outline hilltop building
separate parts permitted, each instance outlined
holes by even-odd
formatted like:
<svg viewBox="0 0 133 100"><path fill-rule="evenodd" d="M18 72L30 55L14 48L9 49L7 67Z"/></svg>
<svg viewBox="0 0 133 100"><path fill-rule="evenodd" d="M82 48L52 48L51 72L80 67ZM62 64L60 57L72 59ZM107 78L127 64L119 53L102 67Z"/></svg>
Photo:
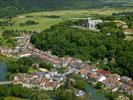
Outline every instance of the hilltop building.
<svg viewBox="0 0 133 100"><path fill-rule="evenodd" d="M87 25L88 28L91 29L96 29L96 25L103 22L102 20L93 20L90 18L88 18Z"/></svg>

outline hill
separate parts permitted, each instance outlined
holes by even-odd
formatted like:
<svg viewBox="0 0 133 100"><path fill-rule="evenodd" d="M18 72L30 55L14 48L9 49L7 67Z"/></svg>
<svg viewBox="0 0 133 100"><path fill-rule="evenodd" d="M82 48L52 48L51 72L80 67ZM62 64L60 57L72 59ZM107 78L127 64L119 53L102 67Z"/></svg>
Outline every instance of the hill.
<svg viewBox="0 0 133 100"><path fill-rule="evenodd" d="M46 51L50 51L55 55L62 57L63 56L70 56L87 61L89 60L93 62L95 62L99 61L100 63L99 67L110 71L114 73L117 73L121 75L125 75L133 77L132 74L133 68L132 70L133 58L133 49L131 44L133 44L133 41L124 41L125 35L123 34L121 29L113 22L108 22L104 23L99 26L100 32L96 32L86 29L78 28L73 28L69 26L78 25L82 25L83 24L82 22L84 21L74 22L68 21L66 22L60 23L51 27L40 34L34 34L31 38L31 42L39 49ZM104 64L104 58L107 58L108 60L108 65ZM113 33L108 37L107 34L109 32Z"/></svg>
<svg viewBox="0 0 133 100"><path fill-rule="evenodd" d="M132 6L133 2L133 0L116 0L118 1L114 0L0 0L0 17L9 16L13 16L17 14L22 13L34 11L38 11L51 10L70 9L83 9L94 8L111 7L117 7Z"/></svg>

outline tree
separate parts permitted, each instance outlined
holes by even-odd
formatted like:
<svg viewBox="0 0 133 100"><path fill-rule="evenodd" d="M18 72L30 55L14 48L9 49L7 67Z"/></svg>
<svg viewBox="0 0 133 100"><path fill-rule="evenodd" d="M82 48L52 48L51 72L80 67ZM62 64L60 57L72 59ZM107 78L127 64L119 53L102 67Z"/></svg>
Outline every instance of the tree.
<svg viewBox="0 0 133 100"><path fill-rule="evenodd" d="M112 92L110 93L106 93L106 96L108 100L116 100L117 94Z"/></svg>
<svg viewBox="0 0 133 100"><path fill-rule="evenodd" d="M46 62L42 62L38 65L42 68L45 68L49 70L51 70L53 68L52 64Z"/></svg>
<svg viewBox="0 0 133 100"><path fill-rule="evenodd" d="M103 83L101 82L97 82L95 87L98 89L102 89Z"/></svg>
<svg viewBox="0 0 133 100"><path fill-rule="evenodd" d="M106 47L103 45L101 46L97 48L96 47L95 56L98 58L104 58L105 55L107 50L106 51Z"/></svg>

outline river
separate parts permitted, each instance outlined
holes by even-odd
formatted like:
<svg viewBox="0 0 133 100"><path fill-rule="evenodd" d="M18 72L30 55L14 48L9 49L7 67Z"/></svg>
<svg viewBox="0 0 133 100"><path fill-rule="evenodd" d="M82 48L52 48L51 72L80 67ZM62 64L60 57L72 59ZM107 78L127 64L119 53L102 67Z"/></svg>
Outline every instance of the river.
<svg viewBox="0 0 133 100"><path fill-rule="evenodd" d="M6 80L7 68L6 64L0 61L0 81L2 81Z"/></svg>
<svg viewBox="0 0 133 100"><path fill-rule="evenodd" d="M96 89L92 86L89 84L86 86L86 91L89 93L92 100L107 100L103 94L102 93L98 93Z"/></svg>

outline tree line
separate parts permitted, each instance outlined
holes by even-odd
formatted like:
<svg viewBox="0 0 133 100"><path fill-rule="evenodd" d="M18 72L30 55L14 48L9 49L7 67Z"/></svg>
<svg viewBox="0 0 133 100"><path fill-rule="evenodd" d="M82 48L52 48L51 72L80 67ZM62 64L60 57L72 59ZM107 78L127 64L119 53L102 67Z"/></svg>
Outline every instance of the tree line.
<svg viewBox="0 0 133 100"><path fill-rule="evenodd" d="M73 9L80 9L97 8L103 8L104 6L109 7L124 7L126 3L128 7L133 6L128 4L129 1L124 1L118 0L121 2L117 2L114 0L109 1L111 2L105 2L105 0L70 0L72 1L68 0L40 0L36 1L38 0L0 0L0 17L12 17L18 14L23 13L31 12L51 10Z"/></svg>

